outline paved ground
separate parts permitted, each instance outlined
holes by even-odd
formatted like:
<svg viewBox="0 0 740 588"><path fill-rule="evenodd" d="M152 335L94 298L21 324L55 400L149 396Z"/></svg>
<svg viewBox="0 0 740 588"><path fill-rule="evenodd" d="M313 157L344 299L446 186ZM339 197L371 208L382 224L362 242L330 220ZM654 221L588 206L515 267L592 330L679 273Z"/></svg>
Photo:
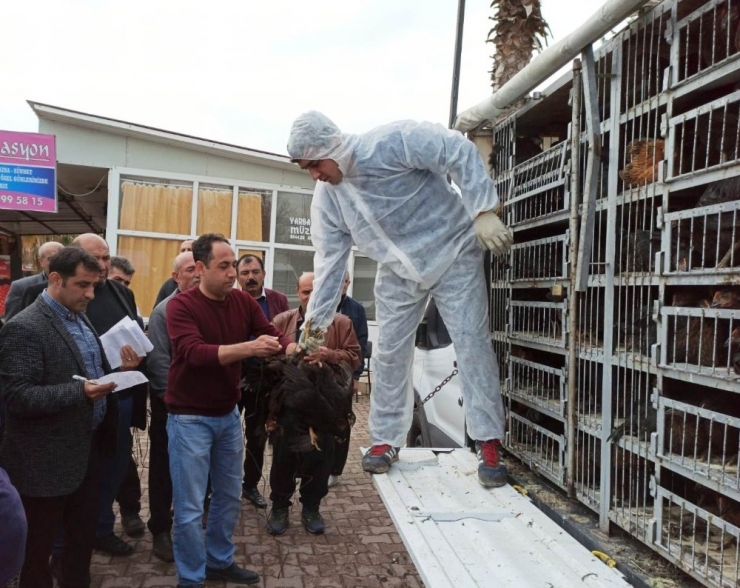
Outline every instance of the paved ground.
<svg viewBox="0 0 740 588"><path fill-rule="evenodd" d="M291 512L291 528L282 536L276 539L266 532L266 513L244 504L235 534L237 563L256 571L262 576L262 588L303 588L326 587L348 588L371 587L421 587L422 583L408 554L367 474L361 471L359 447L368 445L367 419L369 407L369 396L361 396L355 407L357 422L352 434L350 455L341 484L331 489L321 508L328 529L323 536L309 536L300 523L300 503ZM98 553L94 553L92 565L93 588L175 586L176 582L175 565L163 563L151 554L151 536L148 532L139 540L125 539L135 545L135 553L129 558L117 558ZM148 459L146 435L141 435L135 444L142 456L140 470L143 488L142 517L146 522L148 515L148 497L146 488ZM268 484L264 481L260 488L265 495L269 494ZM220 586L221 582L210 582L209 586ZM116 527L116 533L121 534L120 522ZM269 471L269 462L264 469L266 475Z"/></svg>

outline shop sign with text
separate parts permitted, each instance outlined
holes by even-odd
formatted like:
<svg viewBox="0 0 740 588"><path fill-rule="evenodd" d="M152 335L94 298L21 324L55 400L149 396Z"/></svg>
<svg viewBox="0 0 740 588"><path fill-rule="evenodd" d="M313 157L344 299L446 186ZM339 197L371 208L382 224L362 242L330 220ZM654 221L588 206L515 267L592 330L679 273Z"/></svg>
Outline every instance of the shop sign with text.
<svg viewBox="0 0 740 588"><path fill-rule="evenodd" d="M0 209L42 212L57 212L56 165L55 136L51 135L5 131L0 131Z"/></svg>

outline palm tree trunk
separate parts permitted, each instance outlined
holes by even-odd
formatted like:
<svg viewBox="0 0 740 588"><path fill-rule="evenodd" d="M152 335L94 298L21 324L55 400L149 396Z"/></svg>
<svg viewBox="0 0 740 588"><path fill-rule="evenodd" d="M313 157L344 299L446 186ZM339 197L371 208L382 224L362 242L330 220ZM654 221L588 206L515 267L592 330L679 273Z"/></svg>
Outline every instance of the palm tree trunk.
<svg viewBox="0 0 740 588"><path fill-rule="evenodd" d="M487 41L493 43L495 51L491 73L492 88L494 93L521 69L531 61L534 52L542 50L543 44L549 34L549 27L542 16L541 0L492 0L491 7L497 12L491 19L496 23L489 33Z"/></svg>

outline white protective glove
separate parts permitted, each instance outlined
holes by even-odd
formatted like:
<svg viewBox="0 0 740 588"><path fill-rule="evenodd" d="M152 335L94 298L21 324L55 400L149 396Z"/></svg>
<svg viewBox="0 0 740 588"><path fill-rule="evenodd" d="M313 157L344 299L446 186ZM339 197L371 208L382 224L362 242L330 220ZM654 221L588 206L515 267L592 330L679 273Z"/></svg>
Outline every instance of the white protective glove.
<svg viewBox="0 0 740 588"><path fill-rule="evenodd" d="M482 248L490 250L495 256L500 256L506 253L513 243L513 237L512 233L503 223L493 211L486 211L474 219L474 226L478 242Z"/></svg>
<svg viewBox="0 0 740 588"><path fill-rule="evenodd" d="M314 331L312 335L309 335L309 331L303 327L298 344L299 348L309 355L317 351L324 343L324 334L319 332Z"/></svg>

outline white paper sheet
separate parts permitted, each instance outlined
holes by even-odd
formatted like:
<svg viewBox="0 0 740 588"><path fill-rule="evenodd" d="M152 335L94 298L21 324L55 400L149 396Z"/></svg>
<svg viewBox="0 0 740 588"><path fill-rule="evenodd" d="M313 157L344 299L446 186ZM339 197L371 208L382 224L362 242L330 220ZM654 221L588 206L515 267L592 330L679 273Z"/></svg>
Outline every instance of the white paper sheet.
<svg viewBox="0 0 740 588"><path fill-rule="evenodd" d="M112 369L116 369L122 365L121 356L121 350L124 345L132 346L138 357L143 357L154 348L137 323L127 316L122 319L108 331L100 337L108 361Z"/></svg>
<svg viewBox="0 0 740 588"><path fill-rule="evenodd" d="M148 382L148 380L142 372L136 371L126 371L124 372L115 372L94 380L98 383L103 384L113 382L117 384L117 388L112 392L120 392L131 387Z"/></svg>

